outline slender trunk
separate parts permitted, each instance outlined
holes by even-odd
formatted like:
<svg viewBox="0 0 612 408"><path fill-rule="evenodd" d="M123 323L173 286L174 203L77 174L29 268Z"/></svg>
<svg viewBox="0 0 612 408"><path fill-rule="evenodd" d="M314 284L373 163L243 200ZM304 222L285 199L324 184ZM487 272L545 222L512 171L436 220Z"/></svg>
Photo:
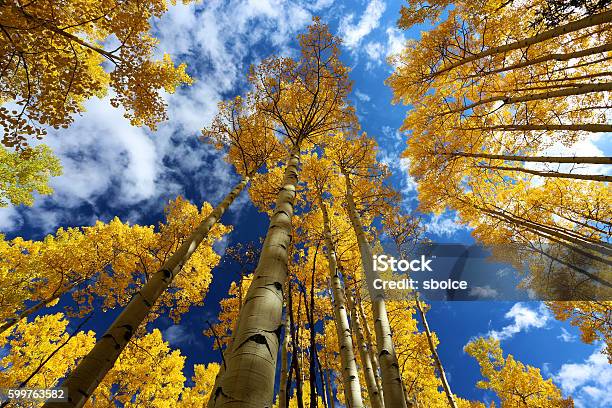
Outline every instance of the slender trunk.
<svg viewBox="0 0 612 408"><path fill-rule="evenodd" d="M483 72L478 75L478 77L505 72L537 64L548 61L567 61L575 58L579 58L605 52L612 50L612 44L605 44L603 45L594 47L569 53L555 53L541 56L523 62L492 70ZM469 76L468 78L476 77L474 76Z"/></svg>
<svg viewBox="0 0 612 408"><path fill-rule="evenodd" d="M348 317L345 300L345 292L338 271L335 249L332 239L329 217L326 205L320 197L319 202L323 214L325 243L332 289L334 313L337 328L338 346L340 351L344 389L347 408L360 408L364 407L362 399L359 378Z"/></svg>
<svg viewBox="0 0 612 408"><path fill-rule="evenodd" d="M527 230L539 236L560 244L577 253L591 259L598 261L607 265L612 265L612 263L608 260L600 257L569 244L561 239L558 239L548 232L542 231L525 222L507 216L502 213L493 210L489 210L475 205L475 208L485 213L494 218L513 224L522 226ZM607 287L612 288L612 283L609 282L587 271L579 268L571 268L593 280Z"/></svg>
<svg viewBox="0 0 612 408"><path fill-rule="evenodd" d="M447 380L444 369L434 344L431 332L428 324L427 319L418 296L418 292L415 291L414 294L416 307L419 314L424 327L428 342L430 350L434 359L435 364L437 369L446 395L451 408L457 408L454 396L451 391L450 385Z"/></svg>
<svg viewBox="0 0 612 408"><path fill-rule="evenodd" d="M330 408L335 408L335 402L333 388L332 388L330 376L331 376L329 368L327 371L326 369L326 380L327 388L329 395L328 397L330 402Z"/></svg>
<svg viewBox="0 0 612 408"><path fill-rule="evenodd" d="M296 397L298 408L303 408L302 379L302 372L301 367L303 367L300 360L301 354L299 350L297 338L299 337L299 333L297 333L299 327L296 323L293 317L293 302L291 281L289 281L289 291L288 295L289 313L290 320L289 322L291 335L292 353L292 366L295 374L296 382ZM299 314L296 322L300 322ZM300 307L298 307L298 315L299 313Z"/></svg>
<svg viewBox="0 0 612 408"><path fill-rule="evenodd" d="M28 317L33 314L37 312L48 304L60 297L77 284L74 283L64 290L60 291L59 290L49 298L40 301L34 305L18 314L16 317L8 319L7 321L0 326L0 334L12 327L16 324L23 319Z"/></svg>
<svg viewBox="0 0 612 408"><path fill-rule="evenodd" d="M362 325L366 336L368 352L370 354L370 358L375 376L376 382L381 400L385 401L384 400L383 390L382 383L382 379L380 375L380 367L377 355L374 351L373 344L373 339L371 330L369 326L365 312L360 298L357 299L358 309L359 314L363 323Z"/></svg>
<svg viewBox="0 0 612 408"><path fill-rule="evenodd" d="M314 256L311 276L310 303L310 308L307 299L306 291L304 291L304 297L308 319L310 339L310 349L309 353L310 359L310 368L309 366L311 394L310 392L310 408L317 408L318 404L317 395L316 366L317 361L316 334L314 318L315 296L315 277L317 256L320 244L319 242L316 247Z"/></svg>
<svg viewBox="0 0 612 408"><path fill-rule="evenodd" d="M526 85L538 83L550 83L577 80L596 78L604 76L611 76L612 72L608 71L604 71L602 72L597 72L589 74L574 76L567 76L557 78L543 79L536 79L540 75L536 75L534 79L528 81L522 82L517 83Z"/></svg>
<svg viewBox="0 0 612 408"><path fill-rule="evenodd" d="M589 237L584 237L573 233L573 231L565 231L554 226L550 226L543 224L512 214L508 215L506 210L497 211L490 209L486 209L479 206L475 206L480 210L490 213L497 214L506 219L516 224L528 227L535 228L536 230L567 241L571 243L602 254L608 256L612 256L612 247L606 242L597 242L589 241Z"/></svg>
<svg viewBox="0 0 612 408"><path fill-rule="evenodd" d="M495 125L486 127L454 128L460 130L493 130L516 131L575 131L598 132L612 132L612 125L608 124L585 123L583 124L569 124L521 125ZM597 160L596 163L609 164L612 162L612 158L608 157L588 157L582 158L578 157L574 158L570 157L560 157L560 161L554 160L556 157L533 157L533 159L542 159L540 160L530 160L533 161L576 163L593 163L590 161L572 161L572 159L580 160L581 159L592 160ZM525 157L523 156L507 156L512 158L506 160L517 160L511 157ZM481 157L479 156L469 156L472 157Z"/></svg>
<svg viewBox="0 0 612 408"><path fill-rule="evenodd" d="M248 176L239 183L209 215L205 218L191 235L148 281L135 295L90 352L78 364L61 386L67 388L68 401L63 403L45 403L44 408L51 408L82 407L108 372L113 366L119 356L130 340L132 336L148 315L157 300L164 292L172 281L192 255L238 194L242 191L249 181Z"/></svg>
<svg viewBox="0 0 612 408"><path fill-rule="evenodd" d="M293 376L293 371L294 367L293 360L295 358L292 351L291 355L292 357L291 363L290 361L288 376L287 385L287 391L286 395L285 404L288 408L290 405L290 393Z"/></svg>
<svg viewBox="0 0 612 408"><path fill-rule="evenodd" d="M279 408L287 408L288 398L288 391L287 387L288 383L288 349L289 343L288 310L285 315L284 325L283 342L281 353L281 371L280 376L279 399Z"/></svg>
<svg viewBox="0 0 612 408"><path fill-rule="evenodd" d="M403 391L402 380L399 370L399 366L393 343L391 330L387 314L383 291L375 288L373 283L378 277L378 272L374 271L372 259L373 259L372 249L365 236L359 215L354 201L351 183L348 173L343 172L345 178L347 206L350 220L357 238L363 267L369 293L372 300L372 308L375 325L375 329L382 380L384 405L390 408L407 408L408 404Z"/></svg>
<svg viewBox="0 0 612 408"><path fill-rule="evenodd" d="M321 364L318 353L315 346L315 357L317 365L317 368L321 385L321 391L320 395L322 398L323 404L325 408L328 408L328 392L326 389L326 384L324 378L324 371Z"/></svg>
<svg viewBox="0 0 612 408"><path fill-rule="evenodd" d="M497 170L512 171L516 171L539 176L543 177L562 178L585 180L599 181L604 182L608 182L612 181L612 176L602 175L591 175L579 174L565 173L550 171L541 171L533 170L525 168L518 167L496 166L479 165L475 167L484 169Z"/></svg>
<svg viewBox="0 0 612 408"><path fill-rule="evenodd" d="M550 163L593 164L612 164L612 157L586 157L554 156L528 156L504 155L481 153L455 152L450 153L436 152L438 154L448 156L470 157L511 161L532 162Z"/></svg>
<svg viewBox="0 0 612 408"><path fill-rule="evenodd" d="M384 407L378 388L368 348L366 344L359 314L357 313L354 300L349 292L347 300L351 313L351 317L357 336L357 342L364 375L370 402L372 408L382 408Z"/></svg>
<svg viewBox="0 0 612 408"><path fill-rule="evenodd" d="M483 99L473 103L443 112L440 115L444 115L463 112L474 108L478 106L493 102L502 101L504 105L514 104L524 102L577 95L599 92L612 91L612 83L601 83L597 84L588 84L570 88L540 93L509 97L507 96L496 96Z"/></svg>
<svg viewBox="0 0 612 408"><path fill-rule="evenodd" d="M298 181L299 147L294 147L291 152L285 170L283 185L279 192L260 258L238 320L234 340L227 353L227 368L221 377L208 404L208 408L231 407L250 407L259 408L272 406L274 394L274 383L280 339L280 330L282 326L283 290L288 271L288 250L291 238L293 209Z"/></svg>
<svg viewBox="0 0 612 408"><path fill-rule="evenodd" d="M434 77L443 73L451 70L473 61L495 54L504 53L526 47L563 35L586 28L606 23L612 21L612 11L606 11L604 12L595 14L551 29L526 39L521 40L508 44L487 49L464 58L445 67L431 74L430 77Z"/></svg>

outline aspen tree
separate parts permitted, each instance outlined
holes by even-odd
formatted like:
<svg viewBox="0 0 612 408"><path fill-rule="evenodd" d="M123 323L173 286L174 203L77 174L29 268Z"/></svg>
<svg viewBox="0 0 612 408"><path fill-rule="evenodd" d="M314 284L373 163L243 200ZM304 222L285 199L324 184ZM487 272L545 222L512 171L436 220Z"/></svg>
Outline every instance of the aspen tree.
<svg viewBox="0 0 612 408"><path fill-rule="evenodd" d="M401 210L390 205L383 215L383 224L386 232L394 242L397 252L401 259L408 259L418 244L424 240L422 236L424 229L420 224L420 219L412 215L403 214ZM418 312L420 318L424 329L431 354L436 366L448 403L451 408L457 408L457 403L453 394L440 358L437 352L435 342L427 320L424 307L419 297L419 294L417 290L413 291L415 307Z"/></svg>
<svg viewBox="0 0 612 408"><path fill-rule="evenodd" d="M123 350L129 343L133 335L139 330L139 326L148 318L155 305L164 294L166 290L185 265L189 263L191 256L197 253L198 246L207 236L234 197L241 189L239 185L224 201L207 215L200 218L199 224L192 225L186 224L189 229L197 226L191 235L182 241L176 250L146 282L136 293L94 347L79 363L62 384L68 391L68 401L63 403L51 402L46 403L44 407L82 407L94 392L107 373L112 367Z"/></svg>
<svg viewBox="0 0 612 408"><path fill-rule="evenodd" d="M334 144L327 145L325 151L326 156L330 158L340 170L345 182L344 191L346 207L359 247L362 265L369 295L372 301L372 305L379 361L381 369L384 402L385 406L394 407L408 407L403 389L402 382L388 319L383 292L375 288L373 283L378 277L378 272L374 270L372 261L373 257L372 248L365 235L361 216L358 211L354 193L355 179L359 178L360 189L372 202L363 201L371 211L382 205L386 196L394 196L391 192L386 191L382 185L376 185L368 180L371 177L385 178L386 170L375 162L376 149L373 141L369 140L364 134L358 137L336 140Z"/></svg>
<svg viewBox="0 0 612 408"><path fill-rule="evenodd" d="M372 367L377 385L378 390L382 400L384 401L383 394L382 379L380 373L380 366L377 355L375 351L375 345L373 341L372 333L366 317L360 295L357 299L357 304L358 314L363 324L364 334L365 332L366 346L372 363Z"/></svg>
<svg viewBox="0 0 612 408"><path fill-rule="evenodd" d="M342 277L346 280L346 276L341 276L336 254L336 246L333 237L329 211L323 197L329 189L330 179L333 176L331 162L324 159L320 159L314 154L304 159L303 172L305 181L309 189L309 196L313 204L317 206L322 216L322 227L332 292L332 302L337 331L338 346L342 363L342 376L344 387L346 403L348 407L363 407L358 373L351 332L348 319L350 314L347 305L345 286L342 281Z"/></svg>
<svg viewBox="0 0 612 408"><path fill-rule="evenodd" d="M347 298L347 302L350 310L351 320L355 328L361 364L368 392L369 398L372 408L380 408L384 406L380 394L372 362L370 351L366 342L360 316L357 312L353 297L350 293Z"/></svg>
<svg viewBox="0 0 612 408"><path fill-rule="evenodd" d="M259 408L272 406L277 355L280 344L280 332L282 325L283 286L287 279L288 257L298 177L298 169L301 151L332 131L344 128L354 122L353 109L346 104L346 97L350 91L350 83L347 78L347 70L338 59L338 40L329 33L327 26L315 19L307 33L299 36L301 55L297 61L284 58L267 58L257 67L251 69L250 80L253 85L257 111L266 115L275 131L283 135L289 152L285 165L284 175L271 217L268 232L264 241L260 259L238 320L233 342L227 353L227 369L221 373L208 407L250 406Z"/></svg>
<svg viewBox="0 0 612 408"><path fill-rule="evenodd" d="M394 101L413 105L401 128L408 133L408 144L404 156L410 160L410 173L418 183L420 210L438 213L447 209L456 210L464 223L475 228L474 234L487 245L519 244L516 263L535 263L528 258L545 257L557 264L553 268L580 273L605 287L610 285L609 210L589 211L594 207L609 208L610 189L607 167L612 163L610 157L591 157L574 154L574 147L598 132L609 132L610 44L612 13L609 3L583 9L584 13L557 14L547 2L532 0L521 6L513 2L455 2L453 10L440 20L448 1L436 1L426 6L412 0L402 9L399 27L404 28L429 20L437 24L419 40L408 42L404 50L393 58L397 68L387 82L394 92ZM572 251L573 255L558 257L557 245ZM576 197L592 195L594 204L586 204ZM546 24L551 18L558 26ZM491 235L492 225L498 230Z"/></svg>
<svg viewBox="0 0 612 408"><path fill-rule="evenodd" d="M81 407L106 375L130 340L134 333L148 316L156 302L164 293L168 287L181 271L233 201L249 182L250 175L274 157L277 148L276 139L263 127L256 127L254 123L259 123L249 110L245 108L242 99L236 99L233 103L221 104L219 113L213 122L211 129L205 129L203 136L215 138L215 147L222 149L226 148L228 160L234 165L243 178L223 200L197 225L192 225L190 234L140 289L111 325L107 331L94 348L79 364L63 384L70 392L68 404L75 407ZM247 158L240 152L256 145L257 149L250 150ZM47 407L55 407L54 403L47 403ZM232 126L223 126L228 120Z"/></svg>
<svg viewBox="0 0 612 408"><path fill-rule="evenodd" d="M116 218L107 223L99 221L92 226L77 228L59 228L55 234L46 236L42 241L24 240L18 237L9 241L0 241L0 275L4 284L0 289L1 307L0 320L0 332L6 330L20 320L39 312L69 294L75 302L65 308L69 315L83 316L94 308L110 309L125 306L135 291L159 268L161 261L171 254L181 244L184 236L213 209L207 202L203 204L201 211L180 197L166 205L166 223L160 223L158 230L151 226L129 225ZM195 304L201 304L211 280L210 269L219 261L219 257L210 246L202 246L191 258L184 273L171 284L171 292L163 295L146 321L152 321L161 314L167 314L176 321ZM220 225L209 234L210 244L230 231L227 227Z"/></svg>
<svg viewBox="0 0 612 408"><path fill-rule="evenodd" d="M560 389L552 383L552 379L544 380L541 375L539 369L531 366L526 366L517 360L511 355L504 357L498 340L479 338L474 340L465 346L465 351L479 362L482 376L486 379L478 382L477 387L485 389L490 389L496 392L502 403L502 407L513 406L552 408L565 407L569 408L574 406L572 398L563 398Z"/></svg>
<svg viewBox="0 0 612 408"><path fill-rule="evenodd" d="M588 344L591 344L596 341L602 341L607 345L603 352L608 356L608 361L612 363L612 302L608 301L557 301L555 302L547 302L547 305L551 310L556 318L563 321L569 320L570 324L579 328L582 341Z"/></svg>
<svg viewBox="0 0 612 408"><path fill-rule="evenodd" d="M3 145L11 147L26 148L29 136L40 138L46 134L45 125L58 129L68 127L74 115L84 111L84 102L94 96L103 97L111 88L114 94L111 103L114 107L122 106L126 111L125 116L136 126L146 125L154 129L157 123L168 118L160 90L172 93L181 84L191 84L192 80L187 74L185 63L176 67L167 53L160 61L153 58L154 50L158 40L151 35L151 20L162 16L169 9L167 0L150 0L133 3L114 0L106 1L40 1L26 2L7 0L0 4L0 61L0 101L12 101L18 106L13 110L3 105L0 109L0 125L4 130ZM102 64L107 61L111 64L110 72L105 71ZM112 45L111 36L118 41L118 45Z"/></svg>
<svg viewBox="0 0 612 408"><path fill-rule="evenodd" d="M62 169L59 161L53 154L48 146L42 145L31 148L20 151L12 151L0 146L0 208L9 205L17 206L21 204L31 206L34 201L33 193L35 192L41 195L49 195L54 191L48 185L49 177L61 175Z"/></svg>
<svg viewBox="0 0 612 408"><path fill-rule="evenodd" d="M345 291L340 279L334 247L331 236L331 229L329 225L329 218L326 206L321 200L319 205L323 214L327 253L333 297L334 310L338 333L339 345L343 368L342 373L344 381L344 387L347 407L363 407L359 382L359 376L357 372L356 360L354 354L351 334L351 330L348 323L348 314L345 297Z"/></svg>
<svg viewBox="0 0 612 408"><path fill-rule="evenodd" d="M0 334L0 345L6 352L0 360L0 366L4 368L0 373L0 388L17 388L23 380L31 376L35 368L43 362L48 359L39 371L28 382L26 386L32 388L41 387L53 387L70 370L76 365L76 361L89 351L95 343L95 333L92 331L75 333L70 339L67 330L69 322L63 313L55 313L34 318L30 321L24 319L14 326L10 330Z"/></svg>
<svg viewBox="0 0 612 408"><path fill-rule="evenodd" d="M288 394L288 364L289 342L289 336L288 332L289 328L289 316L285 314L284 324L284 328L283 341L281 351L281 364L280 383L278 399L279 403L279 408L287 408Z"/></svg>
<svg viewBox="0 0 612 408"><path fill-rule="evenodd" d="M95 408L101 405L112 406L120 405L127 406L147 406L153 408L161 408L171 406L181 406L178 402L182 392L189 391L184 389L184 383L186 379L183 373L185 358L179 350L171 350L169 344L163 340L161 331L155 328L151 333L147 333L141 336L133 338L122 353L121 357L105 377L86 404L86 408Z"/></svg>

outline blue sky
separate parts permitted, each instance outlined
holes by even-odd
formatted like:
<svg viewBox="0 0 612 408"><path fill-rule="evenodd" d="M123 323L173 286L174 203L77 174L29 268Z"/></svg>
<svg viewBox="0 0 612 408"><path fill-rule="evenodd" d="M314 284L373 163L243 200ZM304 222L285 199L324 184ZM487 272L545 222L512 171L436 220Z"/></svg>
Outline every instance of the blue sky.
<svg viewBox="0 0 612 408"><path fill-rule="evenodd" d="M344 41L342 60L350 67L354 86L352 98L363 129L377 140L381 148L380 159L388 164L394 173L392 183L403 195L406 209L417 205L415 185L407 173L407 162L398 158L405 145L405 136L399 132L407 107L391 105L391 90L383 84L393 69L386 63L386 56L399 50L406 39L419 37L422 26L404 32L395 28L401 2L377 0L336 2L325 0L298 2L286 0L240 0L223 2L206 0L198 4L174 6L161 20L155 22L156 35L160 38L159 52L169 52L175 60L189 64L188 72L196 79L194 85L167 96L170 120L154 132L130 126L118 109L111 108L107 98L88 101L86 111L68 130L50 131L46 141L62 159L65 174L53 180L54 196L38 198L33 208L0 208L0 230L10 237L19 235L36 240L62 226L91 225L97 218L107 221L116 216L131 223L152 224L161 221L165 202L181 194L196 204L204 200L216 204L239 179L217 153L197 140L198 131L212 119L218 101L242 93L246 86L245 75L250 65L271 54L296 55L296 33L304 29L314 15L319 15ZM612 371L599 352L601 346L581 344L577 329L553 319L540 303L484 302L434 302L429 316L431 326L441 339L440 354L447 369L454 392L463 397L485 401L493 395L474 388L479 375L475 361L461 350L473 336L495 334L502 339L502 347L521 361L541 368L545 377L552 377L564 391L576 397L578 407L612 407L612 399L605 390L612 389ZM205 306L191 311L178 327L163 319L157 323L172 346L180 347L188 357L187 370L195 363L219 360L211 341L201 335L205 321L216 317L218 304L234 276L229 265L218 267ZM234 242L257 240L267 227L267 218L256 211L243 193L223 220L236 226L228 240L218 245L219 252ZM467 229L460 225L454 214L448 213L439 216L426 216L428 235L437 242L473 242ZM583 143L582 148L594 155L602 153L598 140ZM100 333L114 315L110 313L90 327Z"/></svg>

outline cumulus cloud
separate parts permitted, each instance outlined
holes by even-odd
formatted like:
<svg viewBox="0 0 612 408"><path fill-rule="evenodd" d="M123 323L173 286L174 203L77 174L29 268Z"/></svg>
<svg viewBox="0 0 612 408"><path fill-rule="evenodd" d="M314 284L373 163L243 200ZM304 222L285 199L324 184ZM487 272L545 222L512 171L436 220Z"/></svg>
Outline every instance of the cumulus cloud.
<svg viewBox="0 0 612 408"><path fill-rule="evenodd" d="M472 296L479 298L488 298L492 299L496 297L498 295L498 291L490 286L491 285L486 285L482 287L478 286L472 287L469 292L469 295Z"/></svg>
<svg viewBox="0 0 612 408"><path fill-rule="evenodd" d="M573 396L576 408L599 407L605 407L612 406L612 393L609 392L612 388L612 366L608 364L607 358L603 351L603 347L596 351L581 363L571 363L563 364L559 371L553 378L561 387L564 393Z"/></svg>
<svg viewBox="0 0 612 408"><path fill-rule="evenodd" d="M162 331L162 336L164 340L168 342L170 346L177 347L182 345L193 344L196 340L195 335L187 330L184 326L178 325L173 325Z"/></svg>
<svg viewBox="0 0 612 408"><path fill-rule="evenodd" d="M404 48L406 44L406 37L403 31L393 27L391 27L386 29L387 39L387 44L386 55L389 56L399 54Z"/></svg>
<svg viewBox="0 0 612 408"><path fill-rule="evenodd" d="M374 62L382 62L384 59L386 51L386 48L384 44L380 42L373 41L367 43L364 47L364 51L370 60Z"/></svg>
<svg viewBox="0 0 612 408"><path fill-rule="evenodd" d="M44 142L52 147L62 162L65 174L50 181L56 193L48 197L39 197L32 208L0 208L0 231L9 232L26 226L43 233L53 232L59 225L83 225L118 214L133 223L140 222L144 215L159 213L166 201L181 193L197 204L204 200L216 203L229 191L237 179L231 168L212 147L198 142L196 137L203 126L209 123L216 111L218 101L242 92L245 88L248 65L266 56L270 49L285 56L294 52L289 45L295 37L311 20L311 10L329 7L329 2L319 1L316 5L285 0L233 0L228 4L215 1L173 5L162 18L153 22L155 35L160 41L157 58L166 51L178 62L187 62L189 74L197 80L192 86L179 88L176 93L163 95L168 104L169 121L162 123L156 131L131 126L120 109L111 108L108 98L88 100L86 104L87 111L77 118L70 128L60 131L50 131ZM232 206L235 215L248 200L244 193Z"/></svg>
<svg viewBox="0 0 612 408"><path fill-rule="evenodd" d="M17 229L21 226L22 220L17 209L13 206L6 207L0 208L0 233L3 231L12 231Z"/></svg>
<svg viewBox="0 0 612 408"><path fill-rule="evenodd" d="M386 37L386 41L383 42L379 41L372 41L365 44L363 51L368 59L366 69L371 69L376 66L379 66L386 62L388 58L400 53L405 48L407 39L404 32L394 27L390 27L385 30Z"/></svg>
<svg viewBox="0 0 612 408"><path fill-rule="evenodd" d="M347 15L341 19L339 27L339 36L344 40L344 45L350 49L354 49L359 46L362 39L379 26L380 20L386 7L385 3L380 0L371 0L367 5L366 9L357 23L355 23L355 17L352 13Z"/></svg>
<svg viewBox="0 0 612 408"><path fill-rule="evenodd" d="M467 229L466 225L461 225L459 217L456 213L448 211L441 214L436 214L432 215L429 221L425 223L426 232L445 237L450 237L459 231Z"/></svg>
<svg viewBox="0 0 612 408"><path fill-rule="evenodd" d="M551 319L550 313L544 304L540 304L536 310L523 303L517 303L505 314L505 318L513 321L512 323L504 327L500 330L490 330L485 337L492 337L501 341L506 340L523 331L528 331L533 328L544 328Z"/></svg>
<svg viewBox="0 0 612 408"><path fill-rule="evenodd" d="M354 94L360 101L365 102L369 102L371 99L372 98L368 95L358 90L355 90Z"/></svg>
<svg viewBox="0 0 612 408"><path fill-rule="evenodd" d="M561 333L557 338L565 342L575 342L577 338L577 336L572 334L567 330L565 328L561 328Z"/></svg>

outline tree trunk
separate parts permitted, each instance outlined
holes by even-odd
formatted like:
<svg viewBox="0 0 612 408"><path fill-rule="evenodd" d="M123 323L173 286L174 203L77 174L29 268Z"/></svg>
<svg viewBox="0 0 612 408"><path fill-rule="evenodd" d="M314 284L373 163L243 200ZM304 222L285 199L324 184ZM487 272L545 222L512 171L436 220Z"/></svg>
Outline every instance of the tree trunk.
<svg viewBox="0 0 612 408"><path fill-rule="evenodd" d="M316 247L313 262L311 277L310 300L310 308L308 304L306 290L304 290L304 298L308 320L310 338L309 336L310 345L309 343L310 348L309 352L310 362L309 370L310 376L309 380L310 382L310 408L318 408L317 392L316 369L317 360L316 335L316 331L314 318L315 298L315 281L317 257L320 245L320 241Z"/></svg>
<svg viewBox="0 0 612 408"><path fill-rule="evenodd" d="M370 403L372 408L384 408L374 373L369 351L365 340L360 318L355 306L355 302L350 293L347 298L348 303L351 313L351 318L356 330L358 347L364 375L368 392Z"/></svg>
<svg viewBox="0 0 612 408"><path fill-rule="evenodd" d="M345 299L345 292L338 271L335 248L332 238L328 212L326 206L320 197L319 202L323 214L324 226L324 232L331 284L333 295L333 302L334 312L337 330L338 343L341 359L343 383L347 408L364 408L362 398L358 371L353 346L352 337L349 325Z"/></svg>
<svg viewBox="0 0 612 408"><path fill-rule="evenodd" d="M376 382L381 400L384 401L383 389L382 384L382 379L380 375L380 367L377 355L374 351L372 333L368 323L366 315L360 297L357 301L359 312L361 318L362 324L366 337L368 350L372 364L373 369L375 376Z"/></svg>
<svg viewBox="0 0 612 408"><path fill-rule="evenodd" d="M278 399L279 403L279 408L287 408L288 396L288 352L289 338L288 315L288 310L285 315L284 325L283 342L281 353L281 369L280 378L279 395Z"/></svg>
<svg viewBox="0 0 612 408"><path fill-rule="evenodd" d="M329 368L327 371L326 369L326 381L328 393L328 398L330 402L330 408L335 408L335 404L334 393L331 383L330 376L331 376Z"/></svg>
<svg viewBox="0 0 612 408"><path fill-rule="evenodd" d="M470 157L477 158L494 159L510 161L533 162L549 163L594 164L612 164L612 157L581 157L559 156L526 156L504 155L481 153L455 152L450 153L438 152L434 153L437 154L451 156Z"/></svg>
<svg viewBox="0 0 612 408"><path fill-rule="evenodd" d="M530 94L510 97L506 96L496 96L482 99L473 103L443 112L440 115L444 115L463 112L474 108L478 106L493 102L502 101L504 105L519 103L524 102L577 95L599 92L612 91L612 83L601 83L597 84L587 84L575 87L552 91L534 94Z"/></svg>
<svg viewBox="0 0 612 408"><path fill-rule="evenodd" d="M492 217L508 223L512 225L519 225L523 227L527 230L539 236L560 244L577 253L586 257L603 263L607 265L612 265L612 262L608 260L585 251L560 239L555 238L550 232L545 232L536 228L525 222L513 218L496 211L483 208L478 206L473 206L477 209L487 214ZM593 280L607 287L612 288L612 283L609 282L587 271L575 267L571 268Z"/></svg>
<svg viewBox="0 0 612 408"><path fill-rule="evenodd" d="M486 169L497 170L512 171L516 171L539 176L544 177L561 178L565 178L583 180L590 180L595 181L608 182L612 181L612 176L602 175L589 175L579 174L565 173L550 171L541 171L533 170L525 168L517 167L495 166L479 165L475 167Z"/></svg>
<svg viewBox="0 0 612 408"><path fill-rule="evenodd" d="M551 29L526 39L521 40L508 44L491 48L469 56L447 66L429 75L434 77L470 62L475 61L488 56L511 51L526 47L535 44L566 34L590 27L606 23L612 21L612 11L607 11L589 16Z"/></svg>
<svg viewBox="0 0 612 408"><path fill-rule="evenodd" d="M458 408L456 403L449 384L446 377L444 369L434 344L430 329L423 309L419 299L418 292L415 291L414 294L415 298L415 302L417 310L420 316L424 327L428 342L430 350L434 359L435 364L440 376L441 381L450 406L452 408Z"/></svg>
<svg viewBox="0 0 612 408"><path fill-rule="evenodd" d="M490 214L496 214L513 223L519 225L534 229L539 233L545 233L579 246L602 254L606 256L612 256L612 247L607 242L595 242L589 241L588 237L584 237L573 233L573 231L565 231L555 226L542 224L513 214L501 208L497 207L499 210L488 209L478 206L475 208ZM601 260L602 258L596 258L592 255L588 255L593 259ZM603 262L610 264L610 261L603 260Z"/></svg>
<svg viewBox="0 0 612 408"><path fill-rule="evenodd" d="M0 334L12 327L16 324L23 319L28 317L33 314L37 312L48 304L60 297L72 288L78 285L75 283L73 283L62 291L58 290L55 294L48 298L40 301L34 305L18 314L16 317L8 319L7 321L0 326Z"/></svg>
<svg viewBox="0 0 612 408"><path fill-rule="evenodd" d="M483 72L478 75L478 77L482 77L486 75L490 75L517 69L533 65L552 60L557 61L567 61L576 58L581 58L587 56L607 52L612 50L612 44L605 44L600 46L590 48L569 53L559 53L549 54L534 58L523 62L492 70ZM471 75L468 78L477 77Z"/></svg>
<svg viewBox="0 0 612 408"><path fill-rule="evenodd" d="M134 333L145 319L156 302L192 255L235 198L247 185L249 178L245 177L201 223L191 235L148 281L135 295L90 352L78 364L61 386L67 388L68 402L60 403L45 403L44 408L51 408L82 407L114 364Z"/></svg>
<svg viewBox="0 0 612 408"><path fill-rule="evenodd" d="M316 360L318 373L321 386L321 395L324 408L328 408L328 393L326 389L326 384L324 378L324 371L319 358L318 352L315 352L315 357ZM315 347L315 351L316 351L316 345Z"/></svg>
<svg viewBox="0 0 612 408"><path fill-rule="evenodd" d="M373 255L372 250L365 236L361 222L355 203L348 173L343 171L346 187L347 208L350 220L357 238L358 243L369 294L372 301L372 307L378 351L378 356L381 368L381 373L383 390L384 406L391 408L407 408L408 404L403 391L402 380L399 370L399 366L393 343L391 330L387 314L383 291L375 288L373 282L378 278L378 274L373 267Z"/></svg>
<svg viewBox="0 0 612 408"><path fill-rule="evenodd" d="M291 280L289 280L289 290L288 295L289 315L290 319L289 323L291 336L292 350L292 367L295 374L296 382L296 399L298 408L303 408L303 402L302 383L303 379L302 374L302 369L303 365L301 361L301 355L297 339L299 336L299 325L300 320L299 316L300 306L298 306L298 312L297 325L293 317L293 301Z"/></svg>
<svg viewBox="0 0 612 408"><path fill-rule="evenodd" d="M283 185L279 192L260 258L238 320L234 340L227 353L227 368L221 377L208 404L208 408L231 407L248 407L259 408L272 406L274 394L274 383L282 323L283 289L288 273L288 250L291 238L293 209L298 181L299 147L294 147L291 152L285 169Z"/></svg>
<svg viewBox="0 0 612 408"><path fill-rule="evenodd" d="M607 124L587 123L582 124L557 124L535 125L530 124L526 125L497 125L486 127L454 128L460 130L493 130L516 131L575 131L598 132L612 132L612 125ZM530 158L542 160L529 160L532 161L574 163L593 163L590 161L572 161L573 157L558 157L563 161L553 160L557 157L532 157ZM612 158L608 157L583 157L585 158L575 157L576 160L584 159L589 160L596 160L596 164L612 164ZM511 158L505 160L518 160L511 157L526 157L524 156L507 156ZM480 156L466 156L469 157L482 157Z"/></svg>

